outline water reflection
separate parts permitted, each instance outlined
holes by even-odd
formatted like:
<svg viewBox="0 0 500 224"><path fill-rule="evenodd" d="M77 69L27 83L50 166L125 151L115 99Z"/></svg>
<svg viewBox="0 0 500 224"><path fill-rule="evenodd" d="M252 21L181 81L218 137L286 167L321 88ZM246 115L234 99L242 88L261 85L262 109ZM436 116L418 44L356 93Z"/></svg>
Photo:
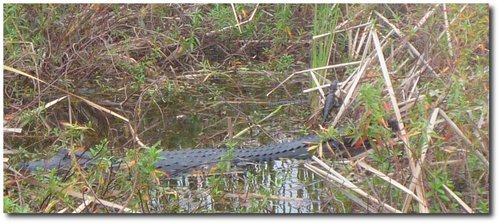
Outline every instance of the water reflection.
<svg viewBox="0 0 500 224"><path fill-rule="evenodd" d="M296 213L335 212L335 208L323 208L324 205L330 205L331 201L323 197L328 189L323 186L323 181L302 166L304 161L294 160L278 160L238 168L236 173L221 175L197 176L182 176L165 180L166 191L176 192L166 196L167 200L156 200L153 206L160 212L175 212L198 213L202 212L229 213L237 212L254 213Z"/></svg>

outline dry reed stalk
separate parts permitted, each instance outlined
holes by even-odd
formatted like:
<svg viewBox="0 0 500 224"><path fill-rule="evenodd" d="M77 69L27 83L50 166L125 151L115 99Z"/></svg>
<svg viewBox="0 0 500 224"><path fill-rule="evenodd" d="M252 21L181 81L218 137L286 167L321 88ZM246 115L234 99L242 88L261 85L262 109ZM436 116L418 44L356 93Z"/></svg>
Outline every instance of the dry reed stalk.
<svg viewBox="0 0 500 224"><path fill-rule="evenodd" d="M63 96L48 103L44 106L44 109L46 109L52 106L66 98L67 98L67 95Z"/></svg>
<svg viewBox="0 0 500 224"><path fill-rule="evenodd" d="M409 49L410 51L418 60L423 62L426 67L430 70L435 77L439 77L439 76L431 66L423 59L423 55L409 42L406 40L405 39L405 44ZM376 15L380 18L388 25L389 25L394 32L398 37L402 39L406 38L406 36L393 24L386 18L383 15L376 11L374 11Z"/></svg>
<svg viewBox="0 0 500 224"><path fill-rule="evenodd" d="M75 94L67 91L63 89L45 81L33 76L21 71L6 65L4 65L4 69L27 77L31 79L36 80L49 86L54 88L59 91L64 92L64 93L81 100L93 107L106 113L110 114L127 122L129 122L130 121L126 118L112 111L93 102Z"/></svg>
<svg viewBox="0 0 500 224"><path fill-rule="evenodd" d="M425 202L420 199L420 198L407 188L395 180L391 178L385 174L371 166L363 161L359 160L361 161L356 162L357 165L369 171L377 176L383 180L387 182L411 196L420 203L425 204Z"/></svg>
<svg viewBox="0 0 500 224"><path fill-rule="evenodd" d="M429 147L430 135L433 130L436 123L438 112L441 109L437 108L436 107L433 111L429 120L429 126L427 127L425 135L426 141L422 147L420 157L416 165L416 172L412 177L409 188L412 191L417 187L422 184L421 181L422 181L420 175L422 170L422 166L425 162L425 159L428 148ZM409 203L411 202L411 198L407 196L404 203L403 211L406 211L409 207Z"/></svg>
<svg viewBox="0 0 500 224"><path fill-rule="evenodd" d="M239 30L240 34L241 32L242 34L241 25L237 25L240 23L238 18L237 13L235 8L234 3L232 3L230 4L233 12L234 18L235 16L236 25L235 25Z"/></svg>
<svg viewBox="0 0 500 224"><path fill-rule="evenodd" d="M343 22L336 27L334 32L329 32L321 34L316 35L312 37L313 40L319 38L333 34L347 31L358 28L365 26L371 25L369 24L371 23L366 23L362 24L347 28L339 30L337 29L339 28L346 24L348 22L347 20Z"/></svg>
<svg viewBox="0 0 500 224"><path fill-rule="evenodd" d="M417 32L428 19L436 10L439 5L440 4L436 4L433 8L426 13L413 28L413 32ZM405 83L412 79L417 75L421 74L424 70L424 68L423 68L416 73L413 72L415 68L414 66L411 73L410 71L408 74L413 74L412 77L408 78L408 79L402 83ZM412 95L418 81L414 82L414 87L411 92L408 96L409 98ZM398 52L406 45L401 45L392 53ZM419 62L425 62L426 61L418 60L417 65L421 63ZM387 58L392 58L394 54L390 54L392 55ZM401 63L404 64L409 60L407 58L404 63ZM391 30L390 34L396 31L392 30ZM406 84L401 84L401 86L404 86L408 84ZM404 93L403 95L406 99L407 98ZM403 66L401 65L400 66L397 70ZM407 87L406 87L402 89L407 89Z"/></svg>
<svg viewBox="0 0 500 224"><path fill-rule="evenodd" d="M317 79L316 74L315 72L311 71L310 74L316 86L320 86L320 84ZM323 92L322 88L318 88L319 94L320 92L321 99L320 99L322 104L324 103L325 97L324 90Z"/></svg>
<svg viewBox="0 0 500 224"><path fill-rule="evenodd" d="M459 128L447 115L443 110L442 110L439 111L440 114L448 123L455 132L457 134L468 144L466 145L472 146L472 142L467 138Z"/></svg>
<svg viewBox="0 0 500 224"><path fill-rule="evenodd" d="M310 88L303 90L303 93L306 93L314 91L321 89L326 88L330 86L330 84L323 84L325 85L321 85L316 87ZM345 83L343 82L339 82L338 85L340 86Z"/></svg>
<svg viewBox="0 0 500 224"><path fill-rule="evenodd" d="M486 154L488 153L488 149L486 145L484 143L480 134L478 130L480 130L482 127L485 121L484 116L484 111L482 111L479 119L477 123L477 125L475 129L473 129L473 133L474 135L480 143L482 151ZM467 112L471 120L473 119L472 111L467 111Z"/></svg>
<svg viewBox="0 0 500 224"><path fill-rule="evenodd" d="M376 31L374 31L372 36L375 47L384 79L393 109L395 115L398 122L398 126L400 131L400 137L404 143L404 147L408 157L410 163L410 167L412 174L416 174L416 169L415 165L412 151L409 147L409 143L406 132L399 109L398 104L386 64L385 60L378 36ZM420 184L417 188L417 195L426 203L419 203L420 212L428 213L429 212L426 201L425 196L422 189ZM411 196L408 195L407 198Z"/></svg>
<svg viewBox="0 0 500 224"><path fill-rule="evenodd" d="M463 12L468 5L466 3L459 11L455 17L450 21L448 26L453 24L456 20L457 19L459 14ZM438 42L442 37L442 36L446 34L448 32L450 32L446 29L444 30L443 30L437 38Z"/></svg>
<svg viewBox="0 0 500 224"><path fill-rule="evenodd" d="M5 133L22 133L22 128L13 128L3 127L4 134Z"/></svg>
<svg viewBox="0 0 500 224"><path fill-rule="evenodd" d="M281 86L296 74L304 73L308 73L308 72L320 70L337 68L352 65L358 64L361 62L359 61L355 61L357 62L352 62L339 64L333 65L324 66L316 68L308 69L296 72L295 72L290 75L284 80L281 82L274 88L269 92L265 95L268 96Z"/></svg>
<svg viewBox="0 0 500 224"><path fill-rule="evenodd" d="M430 11L429 9L428 11L419 21L413 28L413 32L417 31L419 29L424 25L428 18L435 13L437 8L438 8L439 4L435 4Z"/></svg>
<svg viewBox="0 0 500 224"><path fill-rule="evenodd" d="M136 213L136 212L130 209L115 203L111 202L83 193L77 192L69 188L66 188L56 187L56 190L62 192L67 195L80 199L85 200L89 200L93 201L98 204L108 207L118 209L123 209L123 211L131 213ZM39 182L33 178L31 177L25 177L21 174L17 172L21 177L24 177L23 180L32 185L47 189L49 188L48 184L43 183Z"/></svg>
<svg viewBox="0 0 500 224"><path fill-rule="evenodd" d="M107 113L120 119L126 122L133 136L135 141L142 147L146 147L135 133L135 131L131 125L129 120L123 116L111 110L97 104L87 99L70 92L63 89L45 81L37 78L29 74L6 65L4 65L4 69L27 77L34 80L38 80L38 81L47 85L70 96L74 97L81 100L86 103L90 106L95 108L103 112Z"/></svg>
<svg viewBox="0 0 500 224"><path fill-rule="evenodd" d="M446 4L442 4L443 17L444 21L444 28L447 36L448 48L448 52L451 58L452 56L453 58L453 50L452 46L450 33L449 30L449 25L447 13Z"/></svg>
<svg viewBox="0 0 500 224"><path fill-rule="evenodd" d="M409 62L409 58L406 58L396 69L390 72L390 75L396 75L401 69L402 68Z"/></svg>
<svg viewBox="0 0 500 224"><path fill-rule="evenodd" d="M369 41L371 38L373 31L373 26L369 26L371 27L369 34L363 54L362 61L362 65L358 70L357 75L353 76L353 80L348 88L350 90L348 90L343 102L342 103L331 125L333 128L336 125L345 111L348 105L361 78L365 73L366 69L373 59L373 56L370 54L368 57L368 49L370 49L371 45L371 41ZM345 88L345 86L342 87Z"/></svg>
<svg viewBox="0 0 500 224"><path fill-rule="evenodd" d="M205 34L206 36L210 36L228 29L230 29L234 27L238 27L247 23L253 20L255 14L259 6L259 2L255 7L255 9L253 10L251 15L249 19L231 26L225 27L221 29L215 31L211 31Z"/></svg>
<svg viewBox="0 0 500 224"><path fill-rule="evenodd" d="M398 105L399 109L400 107L400 111L403 111L403 108L408 107L406 106L415 104L415 101L419 101L423 99L426 96L422 95L417 96L419 97L415 97L408 99L405 100L407 101L399 102Z"/></svg>
<svg viewBox="0 0 500 224"><path fill-rule="evenodd" d="M447 115L443 110L439 110L440 115L444 118L454 131L457 134L466 142L469 147L473 147L473 146L472 142L468 139L458 127ZM483 163L485 166L485 168L489 170L489 162L482 153L477 150L474 149L473 151Z"/></svg>
<svg viewBox="0 0 500 224"><path fill-rule="evenodd" d="M233 138L237 138L239 137L250 130L252 128L259 125L261 123L272 117L278 113L281 109L283 106L280 105L272 112L262 119L256 122L250 126L237 133Z"/></svg>
<svg viewBox="0 0 500 224"><path fill-rule="evenodd" d="M309 166L312 168L321 173L326 177L328 178L326 179L331 181L331 180L335 181L339 184L357 193L366 198L372 202L377 204L379 205L388 211L392 212L393 213L401 213L401 211L400 211L372 196L367 193L360 188L355 185L350 181L339 173L334 170L322 161L316 157L312 155L312 159L329 172L329 173L318 168L313 166Z"/></svg>
<svg viewBox="0 0 500 224"><path fill-rule="evenodd" d="M414 82L413 85L413 86L408 94L405 98L411 98L414 94L417 89L417 86L420 80L420 76L417 76L417 77ZM423 72L423 70L419 70L421 71L416 71L419 72Z"/></svg>
<svg viewBox="0 0 500 224"><path fill-rule="evenodd" d="M359 36L359 31L360 33L361 28L357 28L356 31L356 33L354 35L354 39L352 41L351 47L351 51L349 53L350 58L353 59L354 57L355 52L356 48L356 44Z"/></svg>
<svg viewBox="0 0 500 224"><path fill-rule="evenodd" d="M322 173L318 172L318 168L309 164L304 164L305 167L317 175L324 179L328 181L335 186L336 190L338 190L350 199L355 203L359 205L360 207L368 209L371 212L376 214L377 210L371 206L370 206L361 199L356 196L348 191L344 189L336 182L331 181L325 176Z"/></svg>
<svg viewBox="0 0 500 224"><path fill-rule="evenodd" d="M338 33L351 30L363 27L369 26L371 24L369 23L364 23L362 24L361 24L354 26L343 29L338 30L334 31L334 33Z"/></svg>
<svg viewBox="0 0 500 224"><path fill-rule="evenodd" d="M81 213L90 203L95 202L95 198L90 198L85 200L84 201L84 202L77 207L72 213Z"/></svg>
<svg viewBox="0 0 500 224"><path fill-rule="evenodd" d="M459 159L455 160L450 160L434 162L429 163L429 166L441 166L458 165L462 164L466 161L463 159Z"/></svg>
<svg viewBox="0 0 500 224"><path fill-rule="evenodd" d="M365 26L365 27L362 34L361 38L359 42L358 48L356 50L353 58L358 58L361 51L362 45L362 43L365 43L365 40L371 31L371 27L373 26ZM371 24L370 20L371 22L372 13L370 13L370 15L367 20L367 23L369 23Z"/></svg>
<svg viewBox="0 0 500 224"><path fill-rule="evenodd" d="M415 76L417 80L413 82L413 86L412 88L406 96L405 94L405 98L408 98L412 96L419 81L420 77L420 76L426 68L425 66L421 66L419 70L418 67L420 65L416 64L408 74L412 74L400 84L400 89L401 87L402 91L407 91L410 85L411 85L411 81L415 79Z"/></svg>
<svg viewBox="0 0 500 224"><path fill-rule="evenodd" d="M347 105L349 105L351 97L353 96L354 91L358 85L359 81L364 74L365 71L368 65L371 60L367 60L363 66L360 69L354 78L348 91L339 109L331 125L334 127L336 125L347 108Z"/></svg>
<svg viewBox="0 0 500 224"><path fill-rule="evenodd" d="M474 213L474 212L465 202L450 189L444 184L442 184L442 185L447 192L464 208L468 213Z"/></svg>
<svg viewBox="0 0 500 224"><path fill-rule="evenodd" d="M57 212L57 213L61 214L66 212L69 208L67 207L65 208L64 208Z"/></svg>

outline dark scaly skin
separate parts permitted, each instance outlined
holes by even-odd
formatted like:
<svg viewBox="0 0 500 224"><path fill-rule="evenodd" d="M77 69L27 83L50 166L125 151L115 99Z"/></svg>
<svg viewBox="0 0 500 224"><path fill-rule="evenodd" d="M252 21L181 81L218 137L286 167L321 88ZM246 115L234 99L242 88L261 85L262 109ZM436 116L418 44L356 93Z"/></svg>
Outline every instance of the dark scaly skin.
<svg viewBox="0 0 500 224"><path fill-rule="evenodd" d="M333 108L334 107L338 107L339 105L337 97L335 94L338 88L338 82L339 81L335 80L331 83L329 93L326 98L323 110L323 114L322 118L321 123L323 123L327 120L328 116Z"/></svg>
<svg viewBox="0 0 500 224"><path fill-rule="evenodd" d="M72 164L71 157L68 150L62 149L54 156L49 159L42 160L36 161L25 162L18 164L18 168L32 172L36 171L37 169L50 170L55 168L65 170L71 168ZM91 153L87 151L83 152L75 152L75 157L79 164L79 165L84 166L92 162L92 158Z"/></svg>
<svg viewBox="0 0 500 224"><path fill-rule="evenodd" d="M318 143L321 138L317 135L310 135L287 142L257 147L238 150L234 151L234 157L230 162L237 164L247 162L257 162L275 160L282 158L290 158L303 159L311 157L308 151L309 143ZM160 153L160 160L155 164L158 169L167 173L172 176L188 172L194 168L206 168L211 167L220 162L222 157L226 155L227 149L220 149L208 148L206 149L195 149L183 150L165 151ZM18 168L32 172L40 168L46 170L55 169L69 169L72 164L71 158L68 154L68 150L62 149L57 155L49 159L38 161L32 161L18 165ZM92 157L89 152L75 152L75 155L80 165L85 166L92 166ZM333 149L338 149L338 142L331 140L323 143L323 148L326 149L328 143ZM329 150L324 150L326 152Z"/></svg>

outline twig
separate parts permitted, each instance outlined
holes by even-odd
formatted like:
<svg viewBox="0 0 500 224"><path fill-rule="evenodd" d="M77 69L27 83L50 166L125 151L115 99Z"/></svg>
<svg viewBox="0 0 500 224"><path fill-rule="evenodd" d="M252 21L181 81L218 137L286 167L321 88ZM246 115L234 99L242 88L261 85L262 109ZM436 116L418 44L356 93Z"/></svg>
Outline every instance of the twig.
<svg viewBox="0 0 500 224"><path fill-rule="evenodd" d="M329 65L315 68L303 70L301 71L294 72L294 74L303 73L305 73L313 71L323 70L337 68L344 67L352 65L357 65L361 63L361 61L356 61L354 62L343 63L341 64Z"/></svg>
<svg viewBox="0 0 500 224"><path fill-rule="evenodd" d="M326 179L329 180L333 180L345 187L357 193L371 201L378 204L388 211L395 213L400 213L402 212L372 196L365 192L355 185L350 181L334 170L315 156L312 156L312 159L315 161L325 169L329 172L330 173L328 173L313 166L309 166L312 168L321 173L328 178Z"/></svg>
<svg viewBox="0 0 500 224"><path fill-rule="evenodd" d="M444 184L441 185L445 188L445 189L459 204L469 213L474 213L474 211L459 197L450 189Z"/></svg>
<svg viewBox="0 0 500 224"><path fill-rule="evenodd" d="M357 50L356 50L353 58L358 58L361 51L362 46L365 41L365 39L367 36L371 31L372 26L366 26L363 31ZM368 22L369 23L370 23L372 15L370 12L370 15L367 20Z"/></svg>
<svg viewBox="0 0 500 224"><path fill-rule="evenodd" d="M329 32L321 34L316 35L312 37L313 40L319 38L333 34L350 30L357 28L358 28L370 25L370 23L366 23L358 25L344 29L341 30L336 30L339 28L347 23L348 22L347 20L342 23L338 25L337 26L335 29L336 31L332 32Z"/></svg>
<svg viewBox="0 0 500 224"><path fill-rule="evenodd" d="M427 12L419 21L413 28L413 32L414 32L421 28L421 27L427 20L430 16L434 14L439 5L440 4L435 4L432 8L432 9Z"/></svg>
<svg viewBox="0 0 500 224"><path fill-rule="evenodd" d="M136 212L130 209L114 203L85 194L76 192L71 189L65 189L60 187L56 187L55 190L62 192L73 197L81 199L86 200L98 201L98 203L104 206L105 206L118 209L122 209L126 212L129 212L134 213ZM38 182L38 181L33 178L29 177L27 177L23 179L23 180L30 184L47 189L49 188L48 184Z"/></svg>
<svg viewBox="0 0 500 224"><path fill-rule="evenodd" d="M462 164L464 163L464 159L459 159L455 160L452 160L440 161L429 163L429 166L440 166L444 165L445 166L458 164Z"/></svg>
<svg viewBox="0 0 500 224"><path fill-rule="evenodd" d="M239 30L240 33L242 33L241 26L238 18L234 4L235 3L231 3L231 5L235 19L237 24L234 26L237 26Z"/></svg>
<svg viewBox="0 0 500 224"><path fill-rule="evenodd" d="M482 138L478 130L480 130L482 127L485 121L484 116L484 111L482 111L479 120L478 119L477 124L476 128L473 129L473 133L474 135L480 143L483 153L487 153L488 151L488 150L482 139ZM467 112L469 115L470 119L473 119L472 111L467 111Z"/></svg>
<svg viewBox="0 0 500 224"><path fill-rule="evenodd" d="M443 110L439 110L440 115L445 119L455 132L457 134L466 142L469 147L473 147L472 143L463 133L458 127L447 115ZM473 149L474 152L483 163L485 166L485 168L489 169L489 163L487 159L477 150Z"/></svg>
<svg viewBox="0 0 500 224"><path fill-rule="evenodd" d="M441 116L445 119L455 132L457 134L470 146L472 146L472 142L468 139L458 127L447 115L443 110L440 110L439 112Z"/></svg>
<svg viewBox="0 0 500 224"><path fill-rule="evenodd" d="M75 94L67 91L61 88L49 83L42 80L26 73L6 65L4 65L4 69L27 77L41 82L54 88L71 96L81 100L93 107L97 109L110 114L127 122L129 122L129 120L121 115L117 114L117 113L112 111L93 102Z"/></svg>
<svg viewBox="0 0 500 224"><path fill-rule="evenodd" d="M409 62L409 58L406 58L396 69L390 72L390 75L394 75L398 73L396 72L400 72L398 71L405 66L407 62L408 63Z"/></svg>
<svg viewBox="0 0 500 224"><path fill-rule="evenodd" d="M374 213L379 212L371 206L370 206L361 199L356 196L350 192L341 187L338 183L331 181L329 181L327 177L316 167L306 163L304 166L322 178L327 180L336 187L337 191L338 190L345 195L354 202L362 207L367 209L371 212Z"/></svg>
<svg viewBox="0 0 500 224"><path fill-rule="evenodd" d="M337 68L352 65L358 64L361 62L359 61L355 61L357 62L352 62L339 64L326 66L315 68L295 72L290 75L284 80L269 92L265 95L268 96L281 86L296 74L304 73L314 71L320 70Z"/></svg>
<svg viewBox="0 0 500 224"><path fill-rule="evenodd" d="M72 213L81 213L86 206L95 201L95 198L90 198L83 201L81 205L76 208Z"/></svg>
<svg viewBox="0 0 500 224"><path fill-rule="evenodd" d="M366 163L363 161L358 161L356 164L361 167L371 172L383 180L398 188L406 193L411 196L420 203L425 204L425 202L420 199L420 198L407 188L395 180L371 166Z"/></svg>
<svg viewBox="0 0 500 224"><path fill-rule="evenodd" d="M66 207L57 212L57 213L61 213L60 214L67 212L66 211L70 208Z"/></svg>
<svg viewBox="0 0 500 224"><path fill-rule="evenodd" d="M456 20L457 19L459 14L463 12L468 5L467 4L465 5L461 8L457 14L449 23L449 25L453 24ZM440 34L437 39L439 41L444 34L446 34L447 30L443 30Z"/></svg>
<svg viewBox="0 0 500 224"><path fill-rule="evenodd" d="M349 51L350 49L349 54L350 58L354 58L354 55L355 53L357 40L359 36L359 33L361 29L359 27L357 30L356 28L356 33L354 35L354 40L353 38Z"/></svg>
<svg viewBox="0 0 500 224"><path fill-rule="evenodd" d="M320 85L317 79L316 74L316 73L311 71L310 74L313 80L315 85L317 86L321 86ZM319 93L320 93L322 103L325 99L325 95L323 90L321 89L323 88L318 88Z"/></svg>
<svg viewBox="0 0 500 224"><path fill-rule="evenodd" d="M241 22L231 26L225 27L219 30L215 31L211 31L205 34L206 36L210 36L223 31L229 29L233 28L234 27L238 27L249 22L253 20L255 14L258 8L259 4L257 4L250 17L248 20Z"/></svg>
<svg viewBox="0 0 500 224"><path fill-rule="evenodd" d="M12 128L4 127L3 129L4 133L20 133L22 132L22 128Z"/></svg>
<svg viewBox="0 0 500 224"><path fill-rule="evenodd" d="M330 84L325 84L323 85L322 85L315 87L310 88L303 90L303 93L306 93L311 92L316 90L330 87ZM342 88L343 84L344 86L346 82L340 82L337 84L341 87L338 88Z"/></svg>
<svg viewBox="0 0 500 224"><path fill-rule="evenodd" d="M235 135L234 135L233 139L236 138L237 138L247 132L253 127L260 124L261 123L272 117L278 113L281 110L282 106L280 105L272 112L262 119L258 121L254 124L250 125L252 126L247 127Z"/></svg>
<svg viewBox="0 0 500 224"><path fill-rule="evenodd" d="M66 94L65 96L63 96L48 103L44 106L44 109L46 109L52 106L66 98L67 98Z"/></svg>

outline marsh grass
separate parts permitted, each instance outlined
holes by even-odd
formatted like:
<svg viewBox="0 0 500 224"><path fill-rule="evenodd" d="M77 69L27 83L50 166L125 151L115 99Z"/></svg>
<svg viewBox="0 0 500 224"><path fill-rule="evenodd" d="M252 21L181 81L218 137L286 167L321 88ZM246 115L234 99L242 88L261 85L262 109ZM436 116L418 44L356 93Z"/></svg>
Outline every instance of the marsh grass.
<svg viewBox="0 0 500 224"><path fill-rule="evenodd" d="M412 213L490 213L489 58L489 7L483 4L441 4L319 5L217 4L125 5L85 4L64 5L42 4L4 4L4 129L21 131L4 133L4 213L67 213L72 212L106 213L129 212L157 213L196 212L233 212L266 213L288 211L338 213L395 212ZM216 147L225 142L234 147L272 143L281 139L315 131L325 138L350 139L343 147L371 145L368 151L356 157L340 159L316 159L297 171L276 170L266 165L237 174L231 173L233 167L222 159L218 175L171 177L152 166L164 148ZM96 156L95 169L75 166L62 173L41 170L31 174L21 173L15 167L19 162L49 158L62 148L91 151ZM339 96L343 103L329 123L320 128L318 118L326 88L333 79L339 80ZM278 207L285 202L312 199L311 208L288 210ZM302 195L282 195L290 180L300 183ZM312 96L308 107L292 102ZM286 105L271 105L271 102L291 101Z"/></svg>

